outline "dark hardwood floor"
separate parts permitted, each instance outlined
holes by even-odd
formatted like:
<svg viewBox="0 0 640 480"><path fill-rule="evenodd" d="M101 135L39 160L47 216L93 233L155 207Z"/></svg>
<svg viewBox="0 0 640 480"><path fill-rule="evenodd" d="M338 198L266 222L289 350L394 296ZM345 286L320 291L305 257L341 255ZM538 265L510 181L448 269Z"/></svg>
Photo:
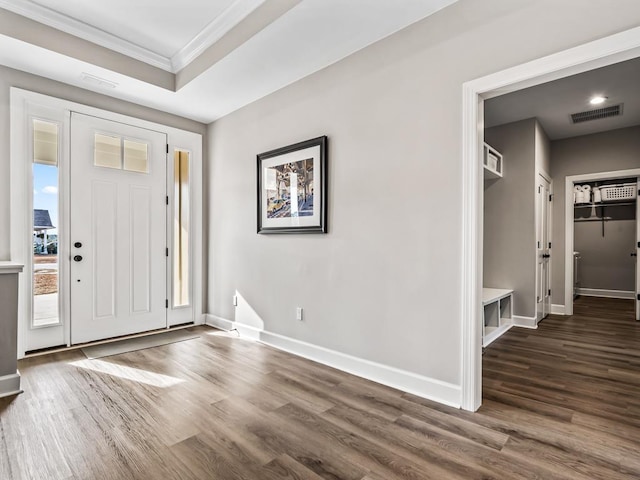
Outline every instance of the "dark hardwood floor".
<svg viewBox="0 0 640 480"><path fill-rule="evenodd" d="M24 394L0 401L0 480L71 479L84 480L137 479L340 479L363 480L419 479L640 479L640 323L633 320L633 301L579 298L573 317L549 316L537 330L513 329L489 346L484 356L484 405L474 414L433 403L206 327L193 328L202 335L197 339L89 362L78 350L21 360Z"/></svg>

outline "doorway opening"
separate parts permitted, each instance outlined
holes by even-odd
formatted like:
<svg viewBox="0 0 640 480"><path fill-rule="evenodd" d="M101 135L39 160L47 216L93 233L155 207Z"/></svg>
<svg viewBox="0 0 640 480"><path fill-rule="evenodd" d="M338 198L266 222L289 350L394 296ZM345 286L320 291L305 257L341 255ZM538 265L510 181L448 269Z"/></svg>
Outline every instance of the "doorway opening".
<svg viewBox="0 0 640 480"><path fill-rule="evenodd" d="M566 315L574 314L574 302L581 296L593 297L592 305L596 299L608 298L625 299L634 304L634 318L640 321L639 280L640 273L637 263L637 253L640 240L638 217L639 204L638 199L640 169L623 170L571 176L566 177L565 196L566 212L565 217L566 257L564 293Z"/></svg>
<svg viewBox="0 0 640 480"><path fill-rule="evenodd" d="M462 379L461 408L473 411L478 409L482 401L482 341L483 311L482 292L484 276L483 265L483 241L484 183L482 174L484 149L484 119L485 101L509 93L636 58L640 57L640 29L636 28L562 52L463 84L463 224L462 347ZM560 306L552 304L550 309L553 313L554 308ZM554 250L558 253L558 244Z"/></svg>

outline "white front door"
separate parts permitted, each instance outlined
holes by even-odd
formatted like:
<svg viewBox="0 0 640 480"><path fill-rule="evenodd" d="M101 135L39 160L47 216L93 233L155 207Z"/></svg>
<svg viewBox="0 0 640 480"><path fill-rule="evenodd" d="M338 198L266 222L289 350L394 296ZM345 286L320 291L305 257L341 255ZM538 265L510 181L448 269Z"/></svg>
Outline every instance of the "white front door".
<svg viewBox="0 0 640 480"><path fill-rule="evenodd" d="M538 321L544 318L551 312L550 268L551 244L550 228L549 221L550 217L551 195L550 182L542 176L538 176L537 199L537 221L536 236L537 248L536 252L537 258L537 269L536 276L537 280L536 293L536 316Z"/></svg>
<svg viewBox="0 0 640 480"><path fill-rule="evenodd" d="M166 249L166 134L72 112L71 121L71 162L70 227L71 285L71 343L76 344L166 327L167 270Z"/></svg>

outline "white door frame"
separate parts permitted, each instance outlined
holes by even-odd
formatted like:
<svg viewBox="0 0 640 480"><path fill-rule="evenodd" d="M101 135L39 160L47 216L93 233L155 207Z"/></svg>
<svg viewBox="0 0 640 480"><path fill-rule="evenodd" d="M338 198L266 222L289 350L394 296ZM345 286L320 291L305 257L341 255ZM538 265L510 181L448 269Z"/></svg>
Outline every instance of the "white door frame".
<svg viewBox="0 0 640 480"><path fill-rule="evenodd" d="M601 180L613 180L640 176L640 168L638 169L632 169L567 176L565 182L565 272L564 291L565 315L573 315L574 271L574 262L567 259L573 259L574 245L574 214L573 187L575 183L591 182Z"/></svg>
<svg viewBox="0 0 640 480"><path fill-rule="evenodd" d="M482 299L483 258L483 198L482 149L484 141L483 100L500 95L626 60L640 57L640 26L632 29L489 75L462 84L462 225L461 318L462 326L461 347L461 407L466 410L475 411L480 407L482 399L482 325Z"/></svg>
<svg viewBox="0 0 640 480"><path fill-rule="evenodd" d="M31 263L31 252L25 247L31 239L31 222L27 221L32 215L32 189L28 188L29 183L28 170L24 165L28 155L28 122L30 109L50 109L69 117L72 111L152 130L161 131L167 134L169 152L173 152L177 149L187 150L192 153L192 179L202 179L202 136L199 134L69 101L17 88L10 87L10 115L11 209L11 260L25 264L25 272L22 276L20 287L18 329L18 358L23 358L25 353L25 342L31 310L31 297L24 293L32 291L30 287L31 277L29 267ZM203 299L202 188L202 182L194 181L191 189L192 253L192 299L194 315L193 320L195 324L204 324ZM63 155L68 169L69 133L68 127L63 133L62 143L67 145L63 148ZM64 321L64 341L70 346L69 321ZM62 194L61 205L68 205L69 199L68 187ZM68 309L68 293L63 300L62 309ZM171 277L167 276L167 296L171 287ZM167 245L171 247L171 237L167 241ZM69 255L65 245L62 251ZM68 219L64 222L68 232ZM169 248L170 253L169 264L173 248ZM60 313L68 315L67 310ZM167 192L171 198L172 193Z"/></svg>

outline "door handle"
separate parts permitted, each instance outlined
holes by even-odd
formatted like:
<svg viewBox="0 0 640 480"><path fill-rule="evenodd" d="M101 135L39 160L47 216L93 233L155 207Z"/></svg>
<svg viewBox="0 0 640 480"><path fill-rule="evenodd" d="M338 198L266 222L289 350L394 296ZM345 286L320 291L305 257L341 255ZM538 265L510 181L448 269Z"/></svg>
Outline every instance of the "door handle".
<svg viewBox="0 0 640 480"><path fill-rule="evenodd" d="M637 253L631 253L630 255L633 257L637 256Z"/></svg>
<svg viewBox="0 0 640 480"><path fill-rule="evenodd" d="M74 245L75 248L80 248L82 247L82 243L80 242L75 242Z"/></svg>
<svg viewBox="0 0 640 480"><path fill-rule="evenodd" d="M542 257L545 258L550 258L550 254L543 254Z"/></svg>
<svg viewBox="0 0 640 480"><path fill-rule="evenodd" d="M73 260L77 262L78 262L82 261L83 257L79 255L77 255L73 257Z"/></svg>

